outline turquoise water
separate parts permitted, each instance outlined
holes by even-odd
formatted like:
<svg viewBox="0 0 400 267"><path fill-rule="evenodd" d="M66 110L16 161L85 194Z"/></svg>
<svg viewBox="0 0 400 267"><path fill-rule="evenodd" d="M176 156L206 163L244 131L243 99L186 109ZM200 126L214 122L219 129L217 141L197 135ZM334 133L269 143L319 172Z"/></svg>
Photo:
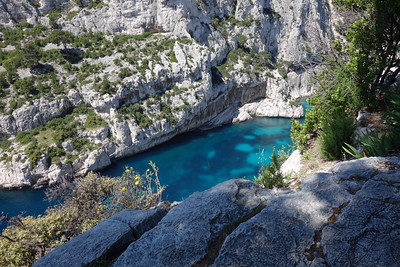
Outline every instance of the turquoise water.
<svg viewBox="0 0 400 267"><path fill-rule="evenodd" d="M162 185L168 185L163 198L170 201L181 200L187 197L194 192L202 191L228 179L235 178L245 178L252 179L256 176L263 161L268 162L270 154L274 147L279 148L290 143L290 119L278 118L258 118L244 123L223 126L216 129L203 132L192 132L180 135L168 142L135 156L119 160L103 171L102 174L113 177L121 175L127 166L131 167L140 172L144 172L149 166L149 160L153 161L159 169L159 177Z"/></svg>
<svg viewBox="0 0 400 267"><path fill-rule="evenodd" d="M167 186L164 196L164 200L181 200L187 197L195 191L202 191L228 179L242 177L253 179L257 174L263 159L266 163L274 146L279 148L290 143L290 119L276 118L257 118L253 120L238 124L223 126L213 130L192 132L180 135L165 143L138 155L116 161L108 168L100 173L110 176L117 176L121 175L126 166L132 166L137 170L142 172L147 169L149 160L154 161L159 169L159 177L162 184ZM35 215L42 214L49 204L43 200L45 195L43 190L24 190L20 191L0 191L0 211L12 216L17 215L22 211L26 211L25 215ZM4 222L0 227L0 231L5 227Z"/></svg>

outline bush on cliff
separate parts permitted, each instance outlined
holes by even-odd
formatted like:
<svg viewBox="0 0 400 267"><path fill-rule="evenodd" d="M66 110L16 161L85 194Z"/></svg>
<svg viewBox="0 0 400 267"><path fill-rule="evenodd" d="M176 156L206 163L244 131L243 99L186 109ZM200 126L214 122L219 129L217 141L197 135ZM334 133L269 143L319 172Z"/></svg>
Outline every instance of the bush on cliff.
<svg viewBox="0 0 400 267"><path fill-rule="evenodd" d="M35 217L31 216L24 217L20 216L9 218L5 215L0 216L1 222L8 222L9 226L0 234L0 261L3 266L30 266L38 259L54 248L66 242L76 236L93 227L98 223L121 210L127 208L147 209L156 205L161 201L161 195L165 187L160 185L157 166L150 162L151 169L147 169L145 173L141 175L132 169L126 169L121 177L114 178L104 177L91 173L84 177L78 178L71 182L66 181L48 189L47 194L49 200L56 201L61 203L46 210L46 214Z"/></svg>
<svg viewBox="0 0 400 267"><path fill-rule="evenodd" d="M355 127L354 119L342 111L336 113L331 117L326 118L321 124L321 129L319 132L318 141L321 154L323 157L329 160L334 160L342 158L344 153L343 149L344 143L349 143L354 131Z"/></svg>
<svg viewBox="0 0 400 267"><path fill-rule="evenodd" d="M346 38L346 43L336 40L332 45L332 50L325 51L325 70L315 78L316 83L319 88L317 95L313 99L313 110L307 112L305 123L294 122L292 129L292 138L297 147L302 150L306 149L310 143L309 141L321 133L327 118L332 117L339 110L345 111L346 116L354 118L358 110L365 107L373 111L390 110L390 100L387 96L391 93L391 87L399 76L400 72L400 19L398 15L400 11L400 2L396 0L373 1L347 0L334 0L339 12L345 12L346 16L339 30ZM320 140L323 146L330 146L324 141L330 141L322 136ZM342 130L332 128L335 132Z"/></svg>
<svg viewBox="0 0 400 267"><path fill-rule="evenodd" d="M281 173L280 169L282 165L288 157L288 155L283 148L276 153L275 147L270 157L270 163L262 166L259 171L258 177L255 177L254 182L260 185L262 188L271 189L274 187L284 187L285 185L284 179L287 177Z"/></svg>

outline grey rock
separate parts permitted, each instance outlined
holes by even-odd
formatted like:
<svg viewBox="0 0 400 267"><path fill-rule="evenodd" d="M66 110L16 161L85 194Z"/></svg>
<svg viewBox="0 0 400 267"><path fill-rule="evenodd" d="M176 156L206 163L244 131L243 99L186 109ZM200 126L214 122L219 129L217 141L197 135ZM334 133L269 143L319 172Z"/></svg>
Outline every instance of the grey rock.
<svg viewBox="0 0 400 267"><path fill-rule="evenodd" d="M229 235L222 246L220 253L213 266L307 266L307 260L305 251L313 244L316 230L321 229L328 219L332 214L332 208L350 199L351 195L341 188L331 179L332 175L326 174L317 174L311 177L306 180L307 185L302 187L301 191L289 194L275 196L269 200L266 207L258 214L246 222L242 224Z"/></svg>
<svg viewBox="0 0 400 267"><path fill-rule="evenodd" d="M348 206L343 209L336 222L327 226L323 230L321 244L324 248L324 251L327 262L332 266L398 266L400 261L400 250L398 249L400 245L400 190L399 186L393 186L388 180L395 182L400 185L400 171L393 171L388 173L375 176L373 180L367 181L361 190L357 192Z"/></svg>
<svg viewBox="0 0 400 267"><path fill-rule="evenodd" d="M131 244L128 248L118 259L113 266L192 266L196 264L204 264L203 261L207 261L209 251L222 235L226 232L228 227L238 222L253 212L262 202L261 191L259 187L250 181L242 179L227 181L201 193L195 193L179 205L171 210L161 221L157 226L150 231L145 233L142 238Z"/></svg>
<svg viewBox="0 0 400 267"><path fill-rule="evenodd" d="M377 172L379 167L379 163L383 160L379 158L361 158L363 159L342 162L335 165L331 170L335 174L338 176L358 178L363 179L367 179L373 176L373 174Z"/></svg>
<svg viewBox="0 0 400 267"><path fill-rule="evenodd" d="M304 179L301 187L301 191L290 194L276 196L270 199L264 210L238 227L227 237L213 266L398 266L400 254L397 248L400 243L400 212L400 171L397 165L399 158L370 158L340 163L334 167L336 174L328 173L320 173ZM354 192L349 193L349 181L359 188ZM355 179L360 173L369 175L370 179ZM361 172L362 166L367 168L367 172ZM370 174L373 165L376 172ZM387 166L397 167L391 171Z"/></svg>
<svg viewBox="0 0 400 267"><path fill-rule="evenodd" d="M148 210L125 210L110 217L96 226L61 246L56 248L36 262L33 266L39 267L46 266L50 267L59 266L71 267L76 266L84 266L90 264L97 264L106 262L122 252L127 246L156 225L166 213L165 209L156 208Z"/></svg>

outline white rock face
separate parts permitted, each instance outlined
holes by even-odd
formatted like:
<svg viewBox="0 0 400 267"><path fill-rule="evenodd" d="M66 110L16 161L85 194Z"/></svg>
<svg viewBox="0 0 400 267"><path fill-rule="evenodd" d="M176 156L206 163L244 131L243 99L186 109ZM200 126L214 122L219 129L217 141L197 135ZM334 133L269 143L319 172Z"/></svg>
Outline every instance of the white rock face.
<svg viewBox="0 0 400 267"><path fill-rule="evenodd" d="M33 101L33 105L26 104L21 107L17 109L10 115L0 115L0 133L10 135L15 135L19 132L33 129L39 126L44 124L50 120L65 114L66 111L72 107L71 103L67 100L63 99L50 101L42 99L38 99Z"/></svg>
<svg viewBox="0 0 400 267"><path fill-rule="evenodd" d="M26 20L32 23L45 22L49 18L38 16L57 8L64 7L63 16L56 22L62 29L77 34L90 31L119 34L138 34L147 31L160 31L158 42L175 38L172 50L174 60L165 52L157 51L159 59L148 58L148 67L141 76L136 74L125 78L115 89L115 94L103 94L92 89L91 83L68 91L65 96L55 100L38 99L13 111L10 115L0 115L0 136L13 137L19 132L36 128L54 118L65 115L71 109L81 104L94 108L96 112L108 125L95 131L82 133L80 137L87 138L98 147L94 151L83 151L78 159L60 166L43 162L35 166L29 163L22 163L14 157L10 163L0 163L0 185L33 185L38 181L46 180L51 183L66 175L83 174L90 170L97 170L110 164L111 160L134 154L161 143L180 133L200 127L209 128L226 123L244 121L256 116L271 117L301 117L304 109L288 104L294 99L311 95L314 89L306 82L315 68L310 62L318 62L319 58L314 57L322 48L323 43L329 45L334 33L331 23L330 5L328 0L315 1L303 0L296 1L282 0L263 1L259 0L173 0L169 1L159 0L104 0L103 8L77 8L75 1L61 0L40 0L40 8L34 8L29 3L26 11L22 6L27 4L26 0L12 1L0 0L0 5L8 7L0 10L0 26L9 26ZM242 45L255 53L268 52L276 63L275 68L258 70L242 58L227 68L229 76L224 76L220 70L224 65L230 52L237 50ZM118 112L122 105L130 105L143 101L144 111L149 117L162 114L162 104L168 104L171 108L170 118L154 119L146 128L133 117L122 118ZM112 62L122 56L121 52L110 56L98 59L86 59L91 64L104 64L105 68L100 76L107 75L110 81L118 81L119 67ZM81 11L68 21L66 17L69 7ZM159 95L152 105L146 100L149 95ZM67 152L74 147L68 142L62 145ZM76 79L76 74L64 78L68 82ZM179 42L185 36L190 43ZM81 5L86 6L89 1L83 1Z"/></svg>
<svg viewBox="0 0 400 267"><path fill-rule="evenodd" d="M37 23L37 18L38 14L34 7L26 0L15 0L11 1L7 0L0 0L0 26L9 27L14 25L19 22L26 21L30 23Z"/></svg>
<svg viewBox="0 0 400 267"><path fill-rule="evenodd" d="M295 106L291 105L287 102L281 100L271 99L266 98L262 100L246 104L239 109L239 114L233 119L232 123L241 122L247 120L254 117L276 117L299 118L304 115L304 111L302 106Z"/></svg>
<svg viewBox="0 0 400 267"><path fill-rule="evenodd" d="M280 169L281 173L286 176L290 176L292 174L298 174L302 166L301 163L301 155L302 157L300 150L295 150L289 157L282 165Z"/></svg>

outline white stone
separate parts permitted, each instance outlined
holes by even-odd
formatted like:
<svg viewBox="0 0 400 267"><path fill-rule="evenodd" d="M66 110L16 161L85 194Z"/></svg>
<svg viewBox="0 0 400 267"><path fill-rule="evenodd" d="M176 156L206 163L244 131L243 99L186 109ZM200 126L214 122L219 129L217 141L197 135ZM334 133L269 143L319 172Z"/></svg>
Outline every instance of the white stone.
<svg viewBox="0 0 400 267"><path fill-rule="evenodd" d="M298 174L302 166L301 162L301 158L302 156L300 150L295 150L289 157L281 166L280 170L283 175L288 176L292 175L293 174Z"/></svg>

